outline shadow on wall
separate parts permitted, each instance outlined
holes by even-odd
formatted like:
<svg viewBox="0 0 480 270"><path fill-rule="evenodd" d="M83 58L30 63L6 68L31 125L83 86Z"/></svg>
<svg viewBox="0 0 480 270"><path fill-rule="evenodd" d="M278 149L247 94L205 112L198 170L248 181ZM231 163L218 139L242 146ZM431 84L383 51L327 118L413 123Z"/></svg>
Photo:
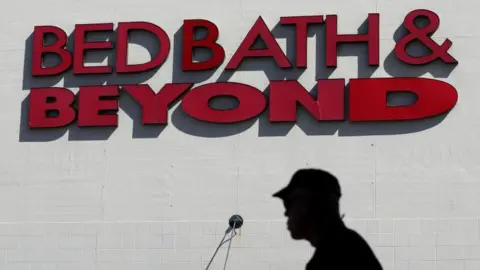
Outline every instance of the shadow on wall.
<svg viewBox="0 0 480 270"><path fill-rule="evenodd" d="M268 123L268 106L259 118L258 136L284 136L296 125L308 135L332 135L336 133L341 136L391 135L418 132L432 127L440 123L447 115L443 115L424 120L369 123L331 122L318 122L299 106L297 123ZM30 76L33 34L25 41L25 51L23 89L27 90L34 87L49 87L58 83L63 79L64 87L76 87L90 85L115 84L138 84L147 82L160 68L137 74L85 75L73 76L71 69L60 76L36 78ZM38 142L52 141L61 138L68 130L68 139L73 141L80 140L107 140L116 128L78 128L74 124L69 127L56 129L30 130L28 126L28 97L22 102L19 141ZM240 133L252 127L257 119L234 124L215 124L202 122L189 117L178 105L172 113L171 124L181 131L191 135L203 137L224 137ZM455 66L445 64L439 60L423 66L411 66L401 63L392 51L382 64L388 74L395 77L417 77L428 73L437 78L446 78L453 70ZM283 70L277 67L273 59L246 59L237 71L222 71L217 81L228 81L235 72L244 71L263 71L269 80L298 79L306 69L295 68ZM141 108L128 94L122 93L119 101L120 107L133 121L132 138L157 138L167 126L146 126L141 124ZM185 72L181 71L182 51L182 27L173 36L173 66L172 83L201 83L211 78L215 70L200 72ZM341 44L338 49L338 56L358 56L358 78L370 78L377 68L368 65L367 44ZM325 68L325 35L323 26L311 26L307 36L316 38L316 56L315 75L316 79L327 79L335 69ZM294 27L277 24L272 31L275 37L287 39L287 56L292 64L296 62L295 33ZM154 36L147 32L133 31L130 35L129 42L144 47L152 58L157 54L160 44ZM100 63L106 61L114 69L115 55L113 51L89 52L85 55L85 63ZM407 51L414 56L422 56L430 53L423 44L412 42ZM413 102L410 96L396 94L388 98L388 103L394 105L400 103L407 105ZM115 41L116 34L89 34L87 38L92 41L109 39ZM211 54L208 50L199 49L194 51L194 60L203 61L209 58ZM233 108L230 97L218 100L214 107L220 109ZM45 66L55 66L59 60L54 56L46 55L44 62ZM393 37L395 41L404 36L407 30L399 26ZM368 22L366 21L358 28L358 33L366 33ZM265 46L260 38L253 48ZM195 34L197 38L202 38L205 33L201 31ZM72 39L70 39L67 48L72 51ZM348 100L348 86L347 84L345 99ZM315 87L310 93L316 97ZM51 42L52 38L47 37L46 42ZM268 97L268 86L264 92Z"/></svg>

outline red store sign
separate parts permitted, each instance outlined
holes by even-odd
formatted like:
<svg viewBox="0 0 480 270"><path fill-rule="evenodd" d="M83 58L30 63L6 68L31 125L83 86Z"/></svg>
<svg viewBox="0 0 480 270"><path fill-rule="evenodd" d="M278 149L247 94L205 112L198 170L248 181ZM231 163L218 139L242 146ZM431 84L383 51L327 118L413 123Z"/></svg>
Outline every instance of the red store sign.
<svg viewBox="0 0 480 270"><path fill-rule="evenodd" d="M182 110L191 117L203 121L215 123L235 123L256 117L268 108L269 122L295 122L297 117L297 105L302 105L317 121L341 121L346 119L345 110L348 105L349 121L382 121L422 119L446 113L454 107L458 98L456 89L448 83L439 80L422 78L363 78L349 80L349 96L345 101L345 79L323 79L317 81L317 97L313 96L295 80L270 81L269 96L253 86L236 82L215 82L194 87L193 83L167 83L157 93L146 84L122 85L79 86L78 98L70 89L57 87L35 88L30 89L29 128L53 128L66 126L76 122L79 127L96 126L118 126L118 114L105 112L119 111L119 95L126 92L142 107L142 124L167 124L169 107L180 99ZM76 25L73 43L73 53L66 49L68 38L63 29L53 26L35 26L33 38L32 75L37 77L59 75L70 69L74 75L102 75L145 72L160 67L170 54L171 43L168 35L161 27L147 22L120 22L116 31L117 35L115 45L112 41L86 42L85 35L91 32L114 32L114 23ZM337 15L282 17L279 24L295 26L296 32L296 60L293 64L283 52L263 19L259 17L227 64L225 70L237 70L245 58L272 58L280 69L307 68L307 31L309 25L323 24L325 28L326 56L326 67L337 67L337 45L344 43L368 43L368 65L379 66L379 14L368 14L368 34L337 34ZM429 36L439 28L439 17L429 10L414 10L405 17L404 24L409 33L396 43L394 51L397 58L402 62L413 65L424 65L440 58L445 64L458 64L448 51L453 43L448 39L441 45L434 42ZM215 24L207 20L183 20L182 71L204 71L218 68L225 59L225 51L218 42L219 30ZM131 65L127 63L129 32L136 30L148 31L156 36L161 44L159 53L147 63ZM109 66L85 66L84 55L87 50L116 50L116 62L114 68ZM416 103L405 106L387 106L387 93L406 90L417 96ZM231 96L240 101L236 108L226 110L213 109L209 104L209 100L219 96ZM414 58L406 52L406 46L413 40L419 40L432 51L430 55ZM212 51L211 59L201 62L192 61L193 49L202 47ZM53 67L43 67L43 59L46 53L59 55L61 63ZM419 29L413 22L419 16L428 17L429 25ZM194 39L194 33L199 28L207 29L207 35L201 40ZM253 49L253 45L259 37L266 45L266 49ZM54 34L57 42L48 45L44 44L45 36Z"/></svg>

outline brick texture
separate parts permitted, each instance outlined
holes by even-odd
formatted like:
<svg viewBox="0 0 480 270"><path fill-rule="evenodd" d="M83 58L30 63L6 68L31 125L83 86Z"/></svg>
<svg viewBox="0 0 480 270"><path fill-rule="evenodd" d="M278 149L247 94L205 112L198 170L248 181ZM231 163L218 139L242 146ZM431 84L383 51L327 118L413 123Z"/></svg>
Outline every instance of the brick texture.
<svg viewBox="0 0 480 270"><path fill-rule="evenodd" d="M171 269L204 269L223 236L227 226L224 221L210 222L173 222L91 223L21 223L0 224L0 264L7 269ZM403 220L346 220L348 226L356 230L367 239L386 269L446 269L451 266L457 269L478 270L480 259L480 249L478 219L450 219L445 226L445 220ZM312 248L304 242L294 242L286 232L283 221L246 221L233 240L228 261L228 269L238 270L247 268L256 269L303 269L312 252ZM227 247L226 243L220 250L210 269L223 269Z"/></svg>

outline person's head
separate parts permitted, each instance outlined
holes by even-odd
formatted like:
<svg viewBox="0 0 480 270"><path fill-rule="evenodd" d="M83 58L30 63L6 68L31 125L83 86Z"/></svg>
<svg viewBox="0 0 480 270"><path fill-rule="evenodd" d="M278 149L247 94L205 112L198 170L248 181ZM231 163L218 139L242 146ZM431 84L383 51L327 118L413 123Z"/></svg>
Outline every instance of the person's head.
<svg viewBox="0 0 480 270"><path fill-rule="evenodd" d="M313 234L318 234L320 230L325 229L326 230L341 220L339 212L339 200L341 196L341 190L337 178L328 172L320 169L300 169L293 175L289 184L284 188L272 195L279 198L283 201L285 208L285 215L288 219L288 228L293 239L304 239L311 240Z"/></svg>

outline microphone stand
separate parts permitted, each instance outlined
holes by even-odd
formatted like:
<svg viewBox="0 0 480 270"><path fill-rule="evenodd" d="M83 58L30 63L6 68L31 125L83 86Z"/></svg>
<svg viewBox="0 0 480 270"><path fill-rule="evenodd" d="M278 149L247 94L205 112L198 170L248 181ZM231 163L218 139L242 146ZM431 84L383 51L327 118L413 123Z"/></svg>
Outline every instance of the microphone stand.
<svg viewBox="0 0 480 270"><path fill-rule="evenodd" d="M243 224L243 219L241 216L237 215L233 215L229 220L229 226L224 235L222 239L216 249L207 266L205 270L208 270L216 255L221 246L228 242L229 242L226 255L224 266L223 270L226 270L231 244L232 239L236 236L236 229L241 227ZM230 232L230 236L231 237L226 240L225 239Z"/></svg>

